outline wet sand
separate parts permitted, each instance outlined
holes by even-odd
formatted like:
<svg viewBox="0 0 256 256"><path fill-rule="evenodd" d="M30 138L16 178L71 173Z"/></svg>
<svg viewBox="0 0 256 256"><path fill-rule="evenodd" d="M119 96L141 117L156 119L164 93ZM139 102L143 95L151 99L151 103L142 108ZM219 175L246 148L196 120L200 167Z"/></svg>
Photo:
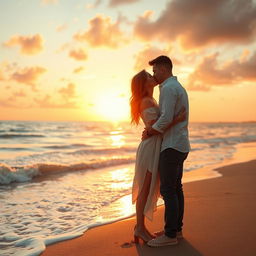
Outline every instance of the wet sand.
<svg viewBox="0 0 256 256"><path fill-rule="evenodd" d="M216 170L224 176L211 179L186 183L184 184L185 202L186 200L184 222L184 239L180 241L178 245L159 248L151 248L143 244L136 245L132 242L133 238L133 229L135 222L134 217L125 220L94 228L88 231L81 237L48 246L41 255L46 256L82 256L86 255L91 256L127 256L131 256L135 255L144 256L165 256L169 255L182 256L256 256L256 188L255 184L256 180L256 160L252 161L225 166ZM154 222L146 222L150 231L154 231L161 230L163 226L163 206L160 206L154 216Z"/></svg>

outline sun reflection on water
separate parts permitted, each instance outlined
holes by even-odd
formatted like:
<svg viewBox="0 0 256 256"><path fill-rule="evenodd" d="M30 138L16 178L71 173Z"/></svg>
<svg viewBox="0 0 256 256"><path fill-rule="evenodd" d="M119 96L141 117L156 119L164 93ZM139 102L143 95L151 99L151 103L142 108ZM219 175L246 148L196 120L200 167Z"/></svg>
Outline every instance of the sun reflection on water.
<svg viewBox="0 0 256 256"><path fill-rule="evenodd" d="M135 205L132 204L132 195L130 194L128 195L123 197L118 200L117 201L117 205L119 205L119 207L118 208L121 216L129 216L135 213Z"/></svg>
<svg viewBox="0 0 256 256"><path fill-rule="evenodd" d="M129 172L129 168L121 168L123 169L118 169L111 172L110 171L111 178L113 182L110 185L112 189L127 189L131 187L131 178Z"/></svg>
<svg viewBox="0 0 256 256"><path fill-rule="evenodd" d="M122 147L125 143L124 139L125 137L119 133L121 132L119 131L113 131L109 134L111 134L110 138L111 140L111 145L117 147Z"/></svg>
<svg viewBox="0 0 256 256"><path fill-rule="evenodd" d="M130 194L119 199L111 204L111 207L107 207L103 209L102 209L100 214L97 218L97 221L102 222L107 219L108 220L114 220L131 216L134 214L135 214L135 205L132 204L132 195Z"/></svg>

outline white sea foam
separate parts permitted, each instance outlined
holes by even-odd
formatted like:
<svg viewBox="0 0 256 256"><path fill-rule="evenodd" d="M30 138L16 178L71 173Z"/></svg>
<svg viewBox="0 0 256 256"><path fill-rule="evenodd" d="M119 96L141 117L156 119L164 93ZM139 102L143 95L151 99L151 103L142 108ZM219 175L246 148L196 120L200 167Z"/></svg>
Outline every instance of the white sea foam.
<svg viewBox="0 0 256 256"><path fill-rule="evenodd" d="M120 217L123 217L123 213L117 214L115 210L111 209L105 218L101 218L101 210L107 207L110 207L111 203L130 192L133 169L130 167L111 167L107 169L99 169L87 172L71 173L39 182L29 182L18 185L13 190L12 186L6 187L8 189L1 188L1 218L4 225L1 226L0 235L0 243L1 247L0 254L2 256L6 251L8 255L19 253L19 255L37 255L44 250L45 245L79 236L89 228L95 225L100 225L110 220L115 220Z"/></svg>
<svg viewBox="0 0 256 256"><path fill-rule="evenodd" d="M9 184L12 182L24 182L29 181L34 177L40 174L38 169L35 165L35 167L32 166L23 168L18 168L16 169L9 166L5 164L1 164L0 162L0 184Z"/></svg>
<svg viewBox="0 0 256 256"><path fill-rule="evenodd" d="M85 163L80 163L68 165L60 164L37 164L28 166L20 167L12 167L5 164L0 164L0 185L4 185L9 184L14 182L19 183L26 182L31 180L35 177L40 175L41 176L45 176L57 173L61 173L68 172L92 170L102 168L113 166L113 167L118 165L127 164L134 162L135 158L133 157L121 157L117 158L102 159L96 160Z"/></svg>

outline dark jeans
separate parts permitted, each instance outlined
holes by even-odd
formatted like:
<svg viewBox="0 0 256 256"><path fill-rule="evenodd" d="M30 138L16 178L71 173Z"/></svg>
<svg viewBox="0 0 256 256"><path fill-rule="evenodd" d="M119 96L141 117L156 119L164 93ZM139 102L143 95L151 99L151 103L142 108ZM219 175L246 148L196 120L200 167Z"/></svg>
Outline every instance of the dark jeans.
<svg viewBox="0 0 256 256"><path fill-rule="evenodd" d="M159 167L160 179L160 192L163 198L165 205L165 225L164 229L165 231L165 235L172 238L175 238L177 232L182 230L183 223L184 205L184 198L182 186L183 164L189 153L183 153L171 148L169 148L160 153Z"/></svg>

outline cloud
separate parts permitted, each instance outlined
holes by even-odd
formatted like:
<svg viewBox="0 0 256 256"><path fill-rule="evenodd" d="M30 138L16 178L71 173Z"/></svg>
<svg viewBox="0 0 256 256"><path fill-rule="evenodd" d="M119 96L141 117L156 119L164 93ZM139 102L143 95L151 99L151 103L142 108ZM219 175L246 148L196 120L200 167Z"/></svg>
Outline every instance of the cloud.
<svg viewBox="0 0 256 256"><path fill-rule="evenodd" d="M246 0L242 1L238 0L220 0L216 1L212 0L173 0L168 3L165 9L158 18L154 21L151 20L151 16L147 16L143 15L137 19L134 25L134 31L135 35L146 41L153 40L168 41L172 42L178 40L184 49L193 49L203 47L209 44L232 43L249 43L255 40L256 24L256 6L253 0Z"/></svg>
<svg viewBox="0 0 256 256"><path fill-rule="evenodd" d="M13 95L15 97L26 97L26 95L23 90L19 90L21 91L14 92Z"/></svg>
<svg viewBox="0 0 256 256"><path fill-rule="evenodd" d="M248 49L244 49L241 55L240 60L242 62L246 61L247 60L249 55L250 55L250 51Z"/></svg>
<svg viewBox="0 0 256 256"><path fill-rule="evenodd" d="M56 103L56 100L52 98L49 94L47 94L43 97L34 98L34 102L41 108L77 108L79 107L76 102L72 101L65 101L60 103Z"/></svg>
<svg viewBox="0 0 256 256"><path fill-rule="evenodd" d="M41 67L35 66L37 67L33 67L25 68L21 70L15 72L11 75L11 79L15 80L16 82L25 84L30 85L34 88L35 84L34 84L40 76L41 75L45 72L46 72L46 69Z"/></svg>
<svg viewBox="0 0 256 256"><path fill-rule="evenodd" d="M78 61L82 61L86 60L88 56L87 55L84 50L80 48L80 49L75 50L71 50L69 53L69 56L74 59Z"/></svg>
<svg viewBox="0 0 256 256"><path fill-rule="evenodd" d="M62 87L62 88L58 90L59 95L61 96L61 100L57 100L48 94L47 93L44 97L40 97L34 98L34 101L39 107L44 108L79 108L79 106L76 99L77 99L75 84L69 83L66 87Z"/></svg>
<svg viewBox="0 0 256 256"><path fill-rule="evenodd" d="M74 69L73 72L74 73L79 73L84 70L84 67L80 66L80 67Z"/></svg>
<svg viewBox="0 0 256 256"><path fill-rule="evenodd" d="M6 93L4 93L1 95L5 97L4 98L0 98L0 107L11 108L17 108L22 109L31 107L31 103L28 99L26 93L22 90L18 90L20 91L12 92L11 96L10 94L8 97Z"/></svg>
<svg viewBox="0 0 256 256"><path fill-rule="evenodd" d="M7 108L17 108L17 107L21 108L21 106L17 106L17 103L16 105L15 100L13 96L11 96L9 97L4 99L0 99L0 107Z"/></svg>
<svg viewBox="0 0 256 256"><path fill-rule="evenodd" d="M138 2L141 0L110 0L109 5L111 7L115 7L119 5L127 4L136 3L134 2Z"/></svg>
<svg viewBox="0 0 256 256"><path fill-rule="evenodd" d="M153 59L161 55L168 55L168 53L166 50L162 50L158 48L149 46L146 46L145 49L144 49L136 55L135 56L135 64L134 69L137 71L148 68L149 66L148 62Z"/></svg>
<svg viewBox="0 0 256 256"><path fill-rule="evenodd" d="M245 60L239 61L237 60L229 64L227 69L231 72L232 70L237 80L243 80L255 82L256 80L256 71L255 73L256 67L256 52L254 52L254 54L249 58Z"/></svg>
<svg viewBox="0 0 256 256"><path fill-rule="evenodd" d="M43 97L45 98L40 97L36 98L34 98L35 103L37 103L40 107L45 108L51 108L57 106L51 102L51 96L48 94Z"/></svg>
<svg viewBox="0 0 256 256"><path fill-rule="evenodd" d="M65 43L59 47L60 48L55 51L57 54L58 54L68 50L72 49L72 44L70 43Z"/></svg>
<svg viewBox="0 0 256 256"><path fill-rule="evenodd" d="M64 99L68 101L73 98L76 98L77 97L76 94L75 90L76 92L75 84L71 83L70 83L65 87L63 87L58 91Z"/></svg>
<svg viewBox="0 0 256 256"><path fill-rule="evenodd" d="M201 63L197 66L194 72L189 75L188 80L188 89L198 91L208 91L214 86L230 86L238 83L247 81L250 82L256 82L256 52L245 60L241 61L242 60L237 60L231 61L222 65L218 63L218 53L205 57Z"/></svg>
<svg viewBox="0 0 256 256"><path fill-rule="evenodd" d="M112 48L116 48L120 45L126 42L127 42L127 40L124 35L124 34L120 29L120 25L123 20L122 16L115 22L113 23L110 17L106 17L101 15L97 15L96 17L92 18L89 22L89 28L86 32L78 33L74 35L74 39L81 42L85 42L89 43L92 47L96 47L105 46Z"/></svg>
<svg viewBox="0 0 256 256"><path fill-rule="evenodd" d="M11 37L12 38L8 41L4 43L4 46L10 47L18 45L20 47L20 51L22 54L29 55L33 55L38 53L42 51L43 49L43 38L38 34L30 36L24 36L18 35Z"/></svg>
<svg viewBox="0 0 256 256"><path fill-rule="evenodd" d="M171 56L170 49L160 49L156 47L147 45L142 51L135 55L135 61L134 70L138 71L140 70L149 68L149 66L148 62L161 55L165 55L170 57L173 63L173 65L180 65L180 61L175 58Z"/></svg>

